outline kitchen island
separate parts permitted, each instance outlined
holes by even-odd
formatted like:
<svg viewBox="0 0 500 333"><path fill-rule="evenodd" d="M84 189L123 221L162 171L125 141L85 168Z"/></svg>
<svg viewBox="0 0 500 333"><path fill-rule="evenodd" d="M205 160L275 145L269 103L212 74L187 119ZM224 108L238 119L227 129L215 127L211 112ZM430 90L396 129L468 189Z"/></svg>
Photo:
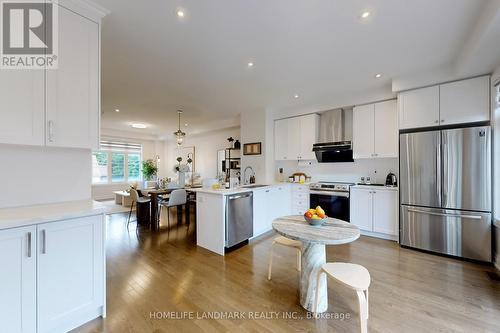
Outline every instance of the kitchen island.
<svg viewBox="0 0 500 333"><path fill-rule="evenodd" d="M272 230L272 221L279 216L290 215L291 209L291 188L296 184L284 183L268 185L262 185L258 187L242 187L231 189L221 189L217 190L209 188L205 188L189 189L189 191L195 192L197 197L197 228L196 232L197 238L197 245L220 255L224 255L227 243L226 217L227 203L228 197L237 194L252 192L252 216L253 222L251 239L259 236L271 230Z"/></svg>

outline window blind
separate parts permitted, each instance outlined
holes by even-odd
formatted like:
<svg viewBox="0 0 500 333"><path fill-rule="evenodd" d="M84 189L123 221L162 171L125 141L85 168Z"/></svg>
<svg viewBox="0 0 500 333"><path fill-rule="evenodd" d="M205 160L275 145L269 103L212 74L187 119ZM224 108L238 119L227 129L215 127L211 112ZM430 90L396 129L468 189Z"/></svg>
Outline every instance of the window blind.
<svg viewBox="0 0 500 333"><path fill-rule="evenodd" d="M142 151L142 144L136 143L125 142L110 140L101 140L100 143L100 150L121 151L132 152L141 153Z"/></svg>

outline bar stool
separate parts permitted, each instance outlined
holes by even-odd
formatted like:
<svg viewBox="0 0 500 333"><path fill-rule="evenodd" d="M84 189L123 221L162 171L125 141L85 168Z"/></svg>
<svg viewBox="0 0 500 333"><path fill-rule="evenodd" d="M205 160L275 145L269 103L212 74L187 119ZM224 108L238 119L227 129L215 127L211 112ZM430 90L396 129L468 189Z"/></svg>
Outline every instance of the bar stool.
<svg viewBox="0 0 500 333"><path fill-rule="evenodd" d="M367 324L369 308L368 303L368 290L371 280L370 274L366 268L360 265L349 263L336 262L334 263L327 263L323 265L317 276L317 283L320 284L321 275L326 274L333 279L350 288L356 291L358 298L360 313L360 324L362 333L367 333ZM317 288L313 312L317 315L317 310L319 299L319 288Z"/></svg>
<svg viewBox="0 0 500 333"><path fill-rule="evenodd" d="M283 246L295 248L297 251L297 258L296 269L301 272L301 260L302 242L290 239L283 236L279 236L274 239L271 246L270 252L268 272L268 280L271 280L272 269L273 257L273 249L275 245L281 245Z"/></svg>

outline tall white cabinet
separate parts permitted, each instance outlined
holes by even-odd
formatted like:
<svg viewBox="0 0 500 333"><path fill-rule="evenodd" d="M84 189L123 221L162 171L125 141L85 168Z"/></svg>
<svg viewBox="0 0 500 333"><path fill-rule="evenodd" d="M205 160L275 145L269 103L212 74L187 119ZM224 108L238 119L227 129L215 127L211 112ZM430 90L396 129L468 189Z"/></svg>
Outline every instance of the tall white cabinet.
<svg viewBox="0 0 500 333"><path fill-rule="evenodd" d="M369 158L393 158L398 156L398 121L397 104L396 99L372 104L358 106L353 109L353 156L356 159Z"/></svg>
<svg viewBox="0 0 500 333"><path fill-rule="evenodd" d="M15 144L96 149L99 142L100 97L100 21L107 11L94 5L89 1L82 2L78 1L60 0L58 5L58 69L4 70L0 76L0 144Z"/></svg>
<svg viewBox="0 0 500 333"><path fill-rule="evenodd" d="M315 114L311 114L309 115L301 116L278 120L275 121L275 128L274 132L275 144L275 160L313 160L316 158L312 148L314 143L317 143L319 123L319 115Z"/></svg>

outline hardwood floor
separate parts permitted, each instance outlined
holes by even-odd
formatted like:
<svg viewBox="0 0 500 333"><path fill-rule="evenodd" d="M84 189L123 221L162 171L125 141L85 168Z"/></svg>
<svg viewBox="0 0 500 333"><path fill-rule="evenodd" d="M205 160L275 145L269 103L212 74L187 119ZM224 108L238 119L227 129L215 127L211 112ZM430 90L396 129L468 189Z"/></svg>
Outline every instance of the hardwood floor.
<svg viewBox="0 0 500 333"><path fill-rule="evenodd" d="M275 234L271 233L223 257L214 254L195 245L195 227L193 221L189 229L185 224L167 231L162 220L162 230L156 233L140 228L136 236L135 223L126 229L126 214L116 214L108 217L107 254L107 318L95 320L79 328L74 332L327 332L359 332L358 304L355 293L330 280L328 286L330 314L350 314L350 319L308 319L298 300L298 273L295 269L295 254L292 249L276 247L272 281L267 280L268 249ZM372 332L500 332L500 282L490 277L496 273L492 267L400 248L396 243L362 236L358 241L347 245L327 247L327 260L358 263L366 267L371 273L370 299L368 329ZM226 317L237 312L248 319L207 319L198 317L217 311L225 312ZM186 317L190 315L195 319L182 318L182 311ZM170 312L175 312L170 319L165 318ZM176 220L172 214L171 224Z"/></svg>

